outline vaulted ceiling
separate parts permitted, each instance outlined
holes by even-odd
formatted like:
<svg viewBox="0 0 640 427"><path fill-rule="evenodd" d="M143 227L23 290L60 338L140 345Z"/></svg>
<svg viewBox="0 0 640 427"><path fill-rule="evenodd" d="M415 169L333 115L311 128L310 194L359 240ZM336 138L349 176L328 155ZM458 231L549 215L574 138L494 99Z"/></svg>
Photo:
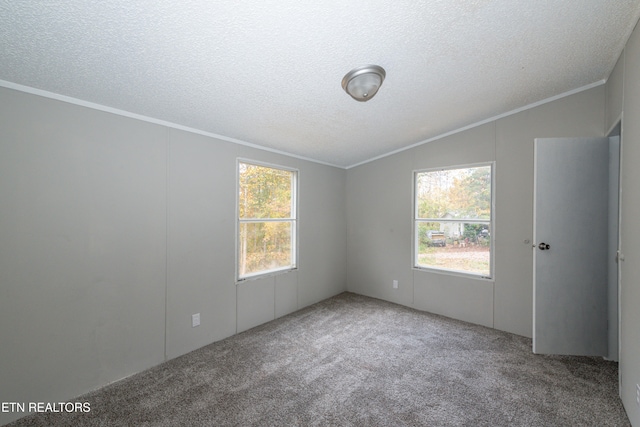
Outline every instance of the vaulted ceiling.
<svg viewBox="0 0 640 427"><path fill-rule="evenodd" d="M229 140L253 144L345 168L564 93L602 82L610 73L640 15L640 0L424 0L420 1L360 0L245 0L83 0L31 1L0 0L0 82L5 86L24 86L210 133ZM366 64L381 65L388 75L376 97L365 103L356 102L343 91L340 80L350 69Z"/></svg>

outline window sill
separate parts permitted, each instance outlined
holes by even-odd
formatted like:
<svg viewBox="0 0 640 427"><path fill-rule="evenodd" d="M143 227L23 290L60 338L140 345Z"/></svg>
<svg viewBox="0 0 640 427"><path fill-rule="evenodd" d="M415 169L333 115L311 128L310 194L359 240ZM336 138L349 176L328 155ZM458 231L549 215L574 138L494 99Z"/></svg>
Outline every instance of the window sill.
<svg viewBox="0 0 640 427"><path fill-rule="evenodd" d="M432 273L450 276L455 276L464 278L477 280L495 283L494 277L480 275L478 274L463 272L464 271L451 270L434 268L415 266L411 268L416 271L427 273Z"/></svg>
<svg viewBox="0 0 640 427"><path fill-rule="evenodd" d="M289 266L287 267L264 271L239 278L236 279L235 284L238 285L245 282L257 280L269 277L281 275L296 271L299 269L294 266Z"/></svg>

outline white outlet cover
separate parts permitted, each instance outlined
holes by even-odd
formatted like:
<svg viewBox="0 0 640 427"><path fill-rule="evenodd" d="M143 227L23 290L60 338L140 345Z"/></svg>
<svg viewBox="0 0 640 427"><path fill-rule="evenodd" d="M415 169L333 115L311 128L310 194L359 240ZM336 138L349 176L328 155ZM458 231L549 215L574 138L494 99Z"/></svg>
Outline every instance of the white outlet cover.
<svg viewBox="0 0 640 427"><path fill-rule="evenodd" d="M200 325L200 313L197 313L192 315L192 327L195 327Z"/></svg>

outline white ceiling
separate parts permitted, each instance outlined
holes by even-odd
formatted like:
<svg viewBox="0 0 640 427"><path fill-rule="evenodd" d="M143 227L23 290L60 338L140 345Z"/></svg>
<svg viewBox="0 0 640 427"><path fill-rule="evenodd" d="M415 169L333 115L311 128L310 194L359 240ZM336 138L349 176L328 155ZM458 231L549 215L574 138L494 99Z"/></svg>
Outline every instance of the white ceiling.
<svg viewBox="0 0 640 427"><path fill-rule="evenodd" d="M350 0L214 0L82 0L32 1L0 0L0 80L85 101L342 167L348 167L516 109L602 81L607 78L640 15L640 0ZM388 76L375 98L365 103L356 102L341 89L341 79L351 68L371 63L385 67Z"/></svg>

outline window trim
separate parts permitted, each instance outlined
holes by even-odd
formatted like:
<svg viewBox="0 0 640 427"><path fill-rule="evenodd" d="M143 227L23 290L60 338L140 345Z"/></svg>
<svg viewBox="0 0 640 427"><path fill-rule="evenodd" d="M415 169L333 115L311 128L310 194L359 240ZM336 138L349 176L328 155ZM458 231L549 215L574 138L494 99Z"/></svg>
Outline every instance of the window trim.
<svg viewBox="0 0 640 427"><path fill-rule="evenodd" d="M493 281L495 277L495 238L496 234L495 221L495 213L496 161L489 161L487 162L482 162L458 165L452 165L444 167L433 167L413 170L412 175L412 253L412 269L421 271L456 276L460 276L473 279ZM417 230L417 225L419 221L426 221L435 222L436 219L418 219L417 188L417 174L426 172L476 168L490 166L491 176L491 210L490 217L488 221L491 231L490 240L490 252L489 275L485 275L466 271L426 266L418 264L418 252L419 246ZM446 222L463 222L470 223L475 221L452 219L448 219L443 221ZM481 220L477 223L486 223L488 220ZM437 220L437 222L443 222L442 218Z"/></svg>
<svg viewBox="0 0 640 427"><path fill-rule="evenodd" d="M277 164L259 161L251 159L238 157L236 160L235 175L236 190L235 193L235 265L235 279L236 285L243 282L294 271L298 269L299 243L299 221L298 217L299 207L298 208L299 199L298 190L299 186L300 172L298 169ZM253 165L286 171L293 173L292 192L291 218L281 218L241 219L239 210L240 182L240 163L245 163ZM239 235L241 223L260 222L288 222L293 222L292 233L293 232L291 253L292 265L257 272L240 276L239 266L240 268L239 250L240 246Z"/></svg>

